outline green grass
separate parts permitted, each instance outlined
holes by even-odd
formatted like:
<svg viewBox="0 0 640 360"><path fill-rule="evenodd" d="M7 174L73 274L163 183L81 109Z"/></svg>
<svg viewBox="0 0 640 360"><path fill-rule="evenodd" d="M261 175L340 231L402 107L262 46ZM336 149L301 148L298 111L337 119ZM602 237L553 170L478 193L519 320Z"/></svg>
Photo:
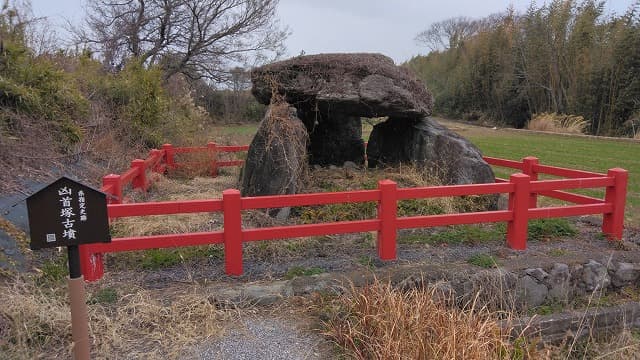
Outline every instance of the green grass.
<svg viewBox="0 0 640 360"><path fill-rule="evenodd" d="M169 267L193 260L210 258L217 259L222 259L224 256L224 251L221 245L212 245L208 246L194 246L171 249L151 249L138 252L129 252L113 254L112 257L113 266L125 268L138 268L153 270Z"/></svg>
<svg viewBox="0 0 640 360"><path fill-rule="evenodd" d="M562 257L568 255L570 252L568 250L562 249L553 249L548 252L548 255L556 257Z"/></svg>
<svg viewBox="0 0 640 360"><path fill-rule="evenodd" d="M107 287L99 290L89 299L89 304L113 304L117 302L118 298L118 294L116 289L111 287Z"/></svg>
<svg viewBox="0 0 640 360"><path fill-rule="evenodd" d="M505 239L506 225L503 223L487 225L461 225L448 227L444 230L432 233L412 234L400 236L398 241L401 243L411 243L435 245L445 244L449 245L466 244L474 244ZM528 225L528 240L533 241L553 239L568 236L572 236L577 234L577 230L573 224L567 220L562 219L542 219L530 221Z"/></svg>
<svg viewBox="0 0 640 360"><path fill-rule="evenodd" d="M68 258L66 252L57 256L52 259L48 259L43 262L40 268L41 271L37 281L42 284L46 283L49 284L53 284L60 283L69 276L68 262Z"/></svg>
<svg viewBox="0 0 640 360"><path fill-rule="evenodd" d="M285 279L291 280L296 277L305 276L309 276L321 274L325 272L325 270L321 268L317 267L311 267L307 268L298 266L295 266L288 269L285 275Z"/></svg>
<svg viewBox="0 0 640 360"><path fill-rule="evenodd" d="M482 242L504 239L505 230L506 228L504 224L496 224L487 226L477 225L468 225L450 226L445 230L428 234L413 234L402 236L397 240L401 243L413 243L435 245L446 244L450 245L463 244L474 244Z"/></svg>
<svg viewBox="0 0 640 360"><path fill-rule="evenodd" d="M542 164L606 173L609 168L620 167L629 171L629 178L626 213L626 222L631 223L637 223L640 219L640 143L634 143L604 139L569 137L557 135L504 132L499 132L487 130L481 131L469 130L460 133L479 147L485 155L495 157L517 160L527 156L536 156ZM511 171L499 169L495 175L502 177L508 177ZM602 196L602 191L587 191L586 194Z"/></svg>
<svg viewBox="0 0 640 360"><path fill-rule="evenodd" d="M562 237L573 236L577 234L577 228L570 222L563 218L555 218L551 219L542 219L530 221L528 227L528 240L543 240Z"/></svg>

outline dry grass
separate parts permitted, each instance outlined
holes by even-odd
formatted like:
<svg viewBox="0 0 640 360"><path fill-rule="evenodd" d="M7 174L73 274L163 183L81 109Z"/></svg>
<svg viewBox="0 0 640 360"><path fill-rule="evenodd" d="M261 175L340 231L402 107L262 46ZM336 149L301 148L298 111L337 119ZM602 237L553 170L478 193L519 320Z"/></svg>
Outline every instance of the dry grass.
<svg viewBox="0 0 640 360"><path fill-rule="evenodd" d="M178 294L169 294L164 291L161 297L149 291L136 288L130 289L111 304L89 304L90 339L94 359L128 358L153 359L178 358L185 355L185 349L202 342L219 333L223 315L197 286ZM8 283L0 286L0 300L3 305L0 309L0 351L7 359L54 359L71 357L71 347L70 311L65 292L38 287L27 279L15 278ZM121 285L117 291L124 291Z"/></svg>
<svg viewBox="0 0 640 360"><path fill-rule="evenodd" d="M390 285L377 282L360 290L353 289L338 299L334 317L327 322L327 335L346 351L348 357L359 359L481 359L521 357L526 356L522 347L516 349L509 341L510 329L501 327L495 315L485 308L477 308L473 302L468 308L462 310L451 306L452 299L436 287L403 291L395 289Z"/></svg>
<svg viewBox="0 0 640 360"><path fill-rule="evenodd" d="M215 178L207 177L198 177L190 179L179 179L167 177L153 173L154 178L149 193L129 192L130 202L191 200L202 199L220 199L223 190L234 187L237 180L237 171L225 171ZM122 218L115 220L112 224L112 236L140 236L205 231L211 231L220 227L222 223L222 213L196 213L194 214L185 214Z"/></svg>
<svg viewBox="0 0 640 360"><path fill-rule="evenodd" d="M545 345L540 351L542 359L564 359L568 360L579 359L590 359L599 360L603 359L612 360L623 360L636 359L640 358L640 335L637 330L632 330L626 329L621 332L610 336L594 338L590 337L579 342L570 344L564 343L556 345Z"/></svg>
<svg viewBox="0 0 640 360"><path fill-rule="evenodd" d="M535 114L527 125L527 129L532 130L560 133L583 134L589 125L589 121L584 119L582 116L572 115L568 115L553 113L543 113L539 114Z"/></svg>

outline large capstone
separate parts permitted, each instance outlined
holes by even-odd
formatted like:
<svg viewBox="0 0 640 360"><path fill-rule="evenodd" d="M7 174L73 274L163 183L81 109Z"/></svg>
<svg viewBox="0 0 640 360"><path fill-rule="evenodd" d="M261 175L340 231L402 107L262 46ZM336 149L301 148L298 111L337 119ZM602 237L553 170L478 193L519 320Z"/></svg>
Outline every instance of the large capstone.
<svg viewBox="0 0 640 360"><path fill-rule="evenodd" d="M297 110L286 103L271 104L254 138L251 142L243 170L241 182L241 195L246 196L252 196L276 194L296 194L301 188L307 166L307 154L308 134L302 122L296 115Z"/></svg>
<svg viewBox="0 0 640 360"><path fill-rule="evenodd" d="M396 66L391 58L379 54L322 54L318 55L301 56L263 66L254 70L251 75L253 85L252 92L258 101L269 105L274 91L284 97L286 101L299 109L306 109L305 113L311 116L316 112L323 113L323 119L328 119L335 114L360 117L376 117L391 116L415 118L430 115L432 110L432 97L422 82L406 68ZM307 117L304 122L316 120Z"/></svg>
<svg viewBox="0 0 640 360"><path fill-rule="evenodd" d="M384 122L375 125L369 139L367 150L368 166L373 167L390 166L405 163L412 163L420 167L426 167L430 169L429 173L433 174L443 182L449 184L492 183L495 179L492 169L483 159L479 149L463 137L449 130L432 119L426 117L421 119L399 119L391 118Z"/></svg>
<svg viewBox="0 0 640 360"><path fill-rule="evenodd" d="M361 117L376 117L393 116L417 118L431 114L432 98L424 85L407 69L396 66L390 58L379 54L323 54L319 55L302 56L256 68L252 73L252 93L262 104L269 104L274 94L283 98L298 109L298 115L305 125L310 135L309 157L312 164L342 166L344 162L349 161L359 164L364 164L364 144L361 138Z"/></svg>

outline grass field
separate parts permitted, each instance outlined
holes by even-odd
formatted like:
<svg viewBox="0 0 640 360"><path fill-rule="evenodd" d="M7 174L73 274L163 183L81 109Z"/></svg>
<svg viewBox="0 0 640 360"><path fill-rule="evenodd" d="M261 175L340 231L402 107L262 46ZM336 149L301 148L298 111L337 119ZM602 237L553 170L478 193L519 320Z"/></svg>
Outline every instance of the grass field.
<svg viewBox="0 0 640 360"><path fill-rule="evenodd" d="M479 147L486 156L496 157L517 160L527 156L536 156L542 164L607 173L607 169L618 167L628 170L629 174L626 219L627 223L639 224L640 218L640 143L635 143L604 139L599 139L521 132L498 130L446 123L457 132L466 137ZM497 168L496 175L502 177L508 177L508 172ZM601 196L603 192L585 191L589 194Z"/></svg>
<svg viewBox="0 0 640 360"><path fill-rule="evenodd" d="M537 156L542 164L607 173L608 168L620 167L629 171L629 179L626 218L628 224L638 224L640 220L640 143L635 143L604 139L597 139L501 130L496 130L440 120L444 124L470 140L479 147L486 156L517 160L527 156ZM257 128L257 124L216 127L216 139L222 139L221 143L225 140L232 139L249 143ZM363 138L368 139L371 129L371 125L364 123L363 128ZM500 177L508 177L511 172L507 169L498 169L495 174ZM587 190L583 193L601 197L603 191L591 191Z"/></svg>

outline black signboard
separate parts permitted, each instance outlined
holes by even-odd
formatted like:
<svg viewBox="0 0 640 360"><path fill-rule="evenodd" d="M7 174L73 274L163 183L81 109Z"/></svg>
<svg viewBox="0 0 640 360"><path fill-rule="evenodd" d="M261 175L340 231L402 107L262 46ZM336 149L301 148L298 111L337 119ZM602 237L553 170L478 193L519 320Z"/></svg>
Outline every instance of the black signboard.
<svg viewBox="0 0 640 360"><path fill-rule="evenodd" d="M30 246L32 250L44 248L79 245L88 243L111 242L107 212L106 194L68 178L63 177L30 196L27 200L27 204L31 241Z"/></svg>

